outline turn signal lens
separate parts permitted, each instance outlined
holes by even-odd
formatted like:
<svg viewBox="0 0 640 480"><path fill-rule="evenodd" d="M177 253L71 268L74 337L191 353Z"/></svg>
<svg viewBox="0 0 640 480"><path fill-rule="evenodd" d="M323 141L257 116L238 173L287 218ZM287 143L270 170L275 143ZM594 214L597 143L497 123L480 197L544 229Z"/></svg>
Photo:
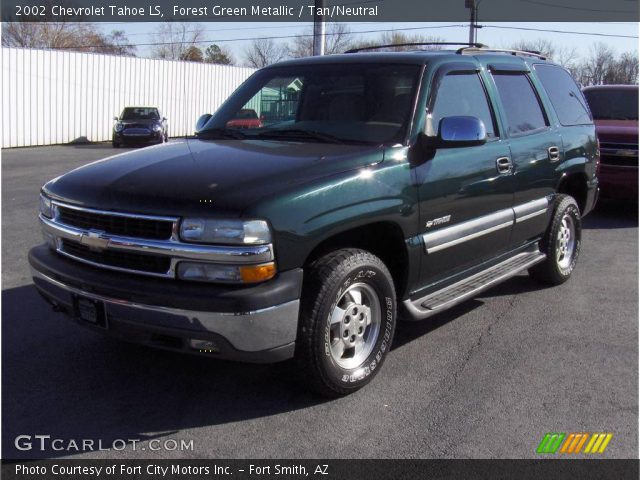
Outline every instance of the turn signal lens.
<svg viewBox="0 0 640 480"><path fill-rule="evenodd" d="M268 280L274 277L276 273L276 268L274 262L264 264L245 266L217 264L200 262L179 262L177 269L177 277L183 280L199 281L217 283L235 283L239 284L248 283L256 283Z"/></svg>
<svg viewBox="0 0 640 480"><path fill-rule="evenodd" d="M240 267L240 275L243 283L255 283L268 280L274 277L276 273L276 268L274 262L264 264L247 266Z"/></svg>

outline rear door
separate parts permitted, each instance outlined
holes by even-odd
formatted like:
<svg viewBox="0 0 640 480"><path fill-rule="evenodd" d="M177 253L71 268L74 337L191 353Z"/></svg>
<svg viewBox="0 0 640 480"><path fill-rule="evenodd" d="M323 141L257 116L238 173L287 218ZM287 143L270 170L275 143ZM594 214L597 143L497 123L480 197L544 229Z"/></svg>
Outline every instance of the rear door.
<svg viewBox="0 0 640 480"><path fill-rule="evenodd" d="M493 108L478 64L470 61L447 64L436 71L427 103L427 130L430 136L437 136L440 120L450 116L475 116L484 122L488 135L487 144L477 146L437 148L432 151L416 149L417 154L424 156L414 169L419 190L421 227L425 255L421 268L421 285L427 286L490 258L507 248L513 222L512 201L512 175L509 167L498 168L499 163L510 157L508 143L499 132Z"/></svg>
<svg viewBox="0 0 640 480"><path fill-rule="evenodd" d="M509 138L510 154L513 171L513 181L515 222L509 244L516 246L538 236L545 231L549 217L550 196L555 190L556 167L564 155L561 137L558 128L552 124L535 87L528 67L525 62L488 65L501 104L502 122Z"/></svg>

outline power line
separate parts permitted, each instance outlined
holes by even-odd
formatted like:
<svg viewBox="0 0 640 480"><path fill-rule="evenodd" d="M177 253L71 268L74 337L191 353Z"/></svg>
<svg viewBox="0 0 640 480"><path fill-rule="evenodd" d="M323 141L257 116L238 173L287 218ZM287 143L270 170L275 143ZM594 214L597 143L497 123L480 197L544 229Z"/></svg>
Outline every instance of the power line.
<svg viewBox="0 0 640 480"><path fill-rule="evenodd" d="M516 27L497 25L480 25L481 28L485 28L506 29L515 30L532 31L550 33L570 34L579 35L623 38L637 39L639 36L627 35L609 34L589 32L569 31L558 30L550 29L543 29L524 27Z"/></svg>
<svg viewBox="0 0 640 480"><path fill-rule="evenodd" d="M167 45L196 44L213 43L222 43L261 40L278 40L305 37L313 37L313 34L298 34L294 35L265 36L257 37L249 37L226 39L205 39L194 42L192 41L178 41L139 43L132 43L117 46L121 48ZM500 25L487 25L479 25L480 28L486 28L503 29L540 32L604 37L629 38L634 39L639 36L626 35L608 34L592 32L570 31L551 29L543 29L527 27L516 27ZM456 28L467 28L468 24L450 24L444 25L397 28L356 31L350 33L355 34L378 33L400 31L431 30L435 29ZM70 46L50 47L53 50L86 49L91 48L112 48L112 45L74 45ZM328 32L326 36L342 35L344 32Z"/></svg>
<svg viewBox="0 0 640 480"><path fill-rule="evenodd" d="M214 43L222 43L240 41L267 40L285 39L305 37L313 37L313 34L299 34L295 35L272 36L256 37L251 37L227 39L209 39L199 40L195 42L191 41L158 42L144 43L135 43L118 45L118 47L123 48L147 46L168 45L193 44ZM441 25L429 27L417 27L403 28L383 29L349 32L355 34L389 32L400 31L423 30L459 27L467 27L463 24L452 24L450 25ZM112 45L74 45L70 46L50 47L52 50L60 49L64 50L82 48L112 48ZM343 32L330 32L325 36L343 35Z"/></svg>
<svg viewBox="0 0 640 480"><path fill-rule="evenodd" d="M298 24L291 24L287 25L264 26L254 27L245 27L223 28L204 29L196 30L187 30L181 33L211 32L233 31L246 30L282 29L299 28L305 28ZM157 33L151 32L139 32L137 33L126 33L127 37L145 35L153 35ZM359 25L366 25L379 24L382 22L358 22ZM312 26L310 21L306 28ZM342 22L343 24L347 24L349 22Z"/></svg>
<svg viewBox="0 0 640 480"><path fill-rule="evenodd" d="M625 10L597 9L581 7L574 7L566 5L560 5L549 3L544 2L536 0L520 0L521 2L526 3L543 6L562 9L578 11L600 12L603 13L637 13L637 11Z"/></svg>

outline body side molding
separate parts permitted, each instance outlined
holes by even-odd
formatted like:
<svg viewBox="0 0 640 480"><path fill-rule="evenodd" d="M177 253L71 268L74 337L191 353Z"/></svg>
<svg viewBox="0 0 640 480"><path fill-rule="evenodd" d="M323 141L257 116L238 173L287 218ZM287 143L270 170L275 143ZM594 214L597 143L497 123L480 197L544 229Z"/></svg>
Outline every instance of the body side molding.
<svg viewBox="0 0 640 480"><path fill-rule="evenodd" d="M530 219L547 212L551 202L548 196L543 198L521 204L514 207L502 210L454 225L421 235L426 254L434 253L459 244L479 237Z"/></svg>

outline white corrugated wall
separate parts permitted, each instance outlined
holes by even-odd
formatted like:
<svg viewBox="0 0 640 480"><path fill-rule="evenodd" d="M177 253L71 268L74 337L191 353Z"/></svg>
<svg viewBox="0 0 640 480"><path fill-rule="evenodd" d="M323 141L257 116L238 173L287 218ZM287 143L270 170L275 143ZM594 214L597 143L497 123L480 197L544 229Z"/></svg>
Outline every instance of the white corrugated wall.
<svg viewBox="0 0 640 480"><path fill-rule="evenodd" d="M127 105L156 105L168 119L170 136L192 135L196 120L202 113L213 113L222 103L254 70L250 68L61 51L13 48L2 48L2 148L69 143L75 140L110 141L114 118Z"/></svg>

